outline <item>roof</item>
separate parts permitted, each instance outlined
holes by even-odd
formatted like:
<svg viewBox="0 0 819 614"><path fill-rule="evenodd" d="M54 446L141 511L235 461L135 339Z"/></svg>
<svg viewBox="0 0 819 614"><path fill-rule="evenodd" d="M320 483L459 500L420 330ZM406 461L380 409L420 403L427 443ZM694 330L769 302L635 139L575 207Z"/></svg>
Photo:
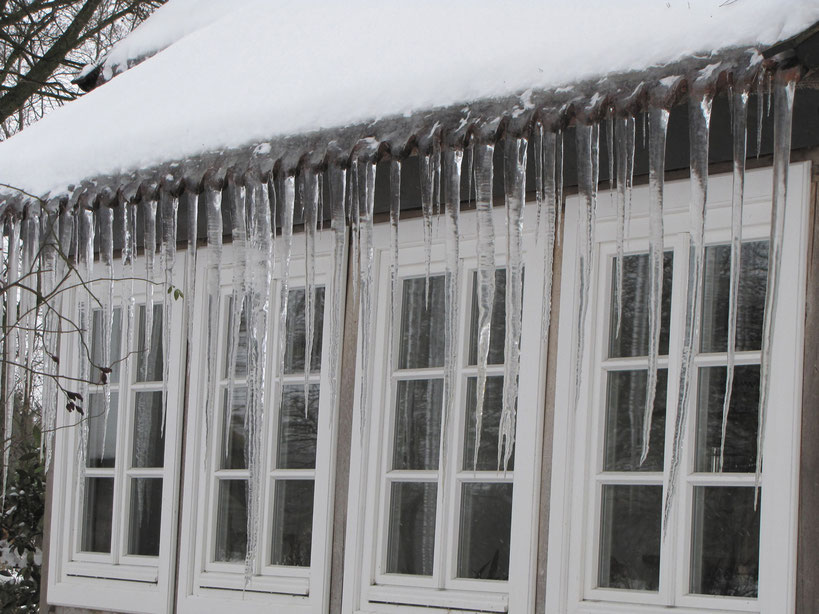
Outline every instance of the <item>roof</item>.
<svg viewBox="0 0 819 614"><path fill-rule="evenodd" d="M150 58L0 144L0 181L39 196L60 194L86 179L122 176L196 158L207 159L248 151L261 155L322 156L331 140L353 143L369 135L381 141L402 141L448 121L450 128L501 111L515 118L547 103L561 109L581 95L592 103L600 90L616 88L621 94L648 78L659 82L666 76L724 61L752 65L761 58L748 53L748 48L761 49L798 34L819 20L819 5L813 0L668 0L632 0L627 7L606 1L466 0L390 3L374 0L350 0L344 3L286 0L172 0L113 50L105 65L128 65L145 56Z"/></svg>

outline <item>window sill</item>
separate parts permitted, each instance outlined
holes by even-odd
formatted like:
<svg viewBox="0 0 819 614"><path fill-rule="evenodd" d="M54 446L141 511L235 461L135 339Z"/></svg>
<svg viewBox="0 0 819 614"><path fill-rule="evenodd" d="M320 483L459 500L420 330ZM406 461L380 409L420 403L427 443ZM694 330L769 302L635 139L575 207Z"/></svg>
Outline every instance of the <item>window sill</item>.
<svg viewBox="0 0 819 614"><path fill-rule="evenodd" d="M371 586L368 591L368 601L372 604L381 604L397 606L418 606L426 608L454 609L478 612L497 612L502 613L508 611L508 595L478 591L422 589L423 588L404 588L392 586Z"/></svg>

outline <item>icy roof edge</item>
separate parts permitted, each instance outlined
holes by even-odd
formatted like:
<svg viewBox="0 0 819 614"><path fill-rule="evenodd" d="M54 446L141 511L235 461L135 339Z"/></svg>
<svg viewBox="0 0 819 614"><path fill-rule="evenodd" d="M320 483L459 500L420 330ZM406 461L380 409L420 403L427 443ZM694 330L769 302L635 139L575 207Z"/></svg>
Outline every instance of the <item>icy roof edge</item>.
<svg viewBox="0 0 819 614"><path fill-rule="evenodd" d="M354 158L378 160L390 157L401 159L431 148L434 139L439 139L447 147L464 147L473 139L496 141L508 133L519 135L528 134L534 125L541 124L548 130L559 130L574 124L600 121L610 113L622 115L639 113L654 104L670 108L685 100L690 89L710 88L715 94L739 84L750 85L778 70L794 67L800 77L805 70L796 60L796 51L786 48L776 56L764 59L760 49L733 49L716 57L693 58L643 71L626 73L546 91L527 91L514 96L482 100L414 113L408 116L382 118L371 122L251 143L242 147L208 152L180 160L130 172L90 178L58 194L33 195L0 187L0 215L34 205L47 207L108 205L120 200L137 201L155 196L157 189L200 192L205 184L221 186L227 174L241 176L249 172L262 176L294 174L303 166L322 168L334 164L345 166Z"/></svg>

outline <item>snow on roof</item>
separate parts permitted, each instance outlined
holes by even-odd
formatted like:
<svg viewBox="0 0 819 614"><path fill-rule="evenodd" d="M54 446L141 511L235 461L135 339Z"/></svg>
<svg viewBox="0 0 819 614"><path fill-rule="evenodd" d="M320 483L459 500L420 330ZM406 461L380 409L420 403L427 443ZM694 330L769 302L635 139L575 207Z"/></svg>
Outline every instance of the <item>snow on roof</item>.
<svg viewBox="0 0 819 614"><path fill-rule="evenodd" d="M247 145L264 140L524 92L531 89L546 90L611 73L640 70L697 55L709 56L720 50L771 44L797 34L819 20L817 0L631 0L627 4L601 0L470 0L391 2L380 0L230 0L172 0L115 50L126 58L168 45L164 50L0 144L0 181L39 195L54 194L84 179L144 168L206 152ZM201 9L209 14L200 20L189 13Z"/></svg>

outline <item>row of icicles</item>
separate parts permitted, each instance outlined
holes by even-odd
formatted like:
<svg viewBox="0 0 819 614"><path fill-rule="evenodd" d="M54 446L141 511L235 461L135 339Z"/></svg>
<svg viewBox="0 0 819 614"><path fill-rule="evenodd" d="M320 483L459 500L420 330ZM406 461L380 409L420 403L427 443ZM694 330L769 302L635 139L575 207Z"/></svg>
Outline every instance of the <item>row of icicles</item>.
<svg viewBox="0 0 819 614"><path fill-rule="evenodd" d="M90 384L103 384L105 421L112 401L108 381L114 302L114 235L121 235L126 284L145 284L148 304L153 302L156 287L170 288L177 246L177 214L181 205L188 219L187 264L184 290L188 337L192 338L198 215L201 209L206 215L209 273L207 279L208 308L206 429L214 425L217 338L223 241L223 202L229 206L233 255L228 382L235 378L242 313L246 314L248 391L246 417L246 456L249 473L246 578L254 574L259 521L261 422L265 406L271 283L275 259L281 271L279 323L283 331L288 312L289 276L296 202L301 205L306 250L305 399L314 337L316 232L328 202L334 243L330 334L331 408L338 404L347 225L352 226L354 267L353 292L359 297L362 362L359 411L363 442L370 410L369 379L372 368L375 147L343 166L266 179L253 172L177 196L165 190L136 204L122 198L120 217L109 206L50 209L30 206L23 215L8 215L5 224L7 265L2 278L8 316L2 351L6 366L5 435L11 435L15 405L13 388L34 372L43 384L42 423L46 465L51 459L59 390L66 393L69 411L82 408ZM453 411L458 346L453 340L459 315L461 174L467 171L467 201L474 202L477 217L478 377L477 385L475 463L479 449L495 285L495 235L493 216L494 143L475 138L465 150L435 144L419 158L428 293L433 216L444 213L446 240L444 431ZM534 156L538 234L543 248L544 288L542 335L550 328L553 260L563 201L563 132L537 123L528 137L507 135L503 141L506 224L506 320L503 401L500 422L498 468L506 470L514 445L521 334L523 216L528 155ZM578 123L576 131L578 187L583 211L579 218L579 289L574 370L575 405L583 383L582 366L595 237L601 127L606 127L610 183L618 218L615 294L617 327L621 319L625 230L630 212L637 121L611 112L601 123ZM691 257L672 457L664 513L666 525L675 491L690 397L690 379L700 326L712 92L694 83L689 92ZM769 383L769 369L783 233L794 82L779 75L774 86L774 178L769 268L762 347L757 468L758 485ZM650 198L650 276L648 373L641 456L646 459L657 379L663 268L663 191L665 144L669 109L652 105L647 112ZM722 432L722 454L733 377L749 88L737 87L730 92L734 149L728 361ZM103 313L101 381L92 382L88 353L80 363L78 391L59 372L57 336L76 327L87 342L95 307ZM400 203L401 160L393 160L390 167L391 281L391 323L396 323L399 286L397 264ZM63 320L69 290L94 278L95 240L107 289L100 298L80 288L78 323ZM164 394L167 399L172 296L163 290ZM132 293L126 309L127 347L133 348L136 308ZM137 207L142 207L144 269L137 269ZM80 415L79 467L85 468L89 425ZM42 368L34 364L36 330L42 330ZM276 377L283 370L284 334L280 336ZM757 128L761 129L764 107L760 77ZM145 331L152 331L153 309L145 309ZM6 445L3 480L4 493L10 451ZM446 463L446 438L442 438L442 463ZM233 385L229 385L227 407L232 407Z"/></svg>

